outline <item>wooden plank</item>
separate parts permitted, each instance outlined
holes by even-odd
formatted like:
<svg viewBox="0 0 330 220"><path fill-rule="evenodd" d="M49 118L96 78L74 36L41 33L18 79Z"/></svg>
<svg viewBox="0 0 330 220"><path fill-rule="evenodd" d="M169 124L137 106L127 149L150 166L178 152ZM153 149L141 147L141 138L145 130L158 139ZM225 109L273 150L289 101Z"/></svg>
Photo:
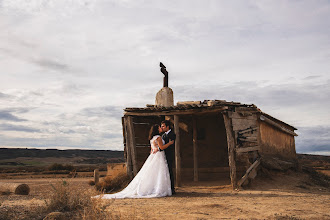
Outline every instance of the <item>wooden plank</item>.
<svg viewBox="0 0 330 220"><path fill-rule="evenodd" d="M252 127L239 131L239 134L249 135L252 134L256 134L258 130L258 127L256 126L250 126ZM258 126L258 123L257 124Z"/></svg>
<svg viewBox="0 0 330 220"><path fill-rule="evenodd" d="M181 163L180 146L180 134L179 121L179 117L178 115L174 115L174 131L176 135L175 146L175 157L176 175L176 179L175 183L177 187L181 186Z"/></svg>
<svg viewBox="0 0 330 220"><path fill-rule="evenodd" d="M258 142L257 137L257 136L253 137L238 137L238 141L239 140L242 142L250 142L257 143Z"/></svg>
<svg viewBox="0 0 330 220"><path fill-rule="evenodd" d="M262 151L261 146L262 142L261 144L261 134L260 129L261 131L260 126L260 120L257 120L257 129L258 127L257 132L257 142L258 140L257 144L260 148L261 149L257 152L260 153Z"/></svg>
<svg viewBox="0 0 330 220"><path fill-rule="evenodd" d="M129 136L127 128L127 117L124 117L124 121L125 141L126 159L126 167L128 176L131 178L133 177L133 170L132 159L131 155L132 155L131 151L131 147L130 149L128 141L129 140Z"/></svg>
<svg viewBox="0 0 330 220"><path fill-rule="evenodd" d="M256 160L248 169L245 174L238 182L238 187L239 187L246 181L249 176L250 178L250 174L254 176L254 177L256 176L255 171L256 173L255 169L260 165L260 158ZM252 172L253 171L255 172Z"/></svg>
<svg viewBox="0 0 330 220"><path fill-rule="evenodd" d="M133 122L134 125L146 125L151 126L151 124L149 123L137 122Z"/></svg>
<svg viewBox="0 0 330 220"><path fill-rule="evenodd" d="M255 113L259 111L255 108L251 109L252 108L242 107L235 107L235 111L237 112L248 113Z"/></svg>
<svg viewBox="0 0 330 220"><path fill-rule="evenodd" d="M248 133L241 135L238 134L238 138L239 137L245 138L244 137L249 139L250 137L250 139L255 138L257 138L257 134L258 136L257 132L253 132L255 133Z"/></svg>
<svg viewBox="0 0 330 220"><path fill-rule="evenodd" d="M194 181L198 181L198 151L197 134L197 121L195 116L192 117L193 125L193 147L194 169Z"/></svg>
<svg viewBox="0 0 330 220"><path fill-rule="evenodd" d="M133 123L133 119L132 116L128 116L127 119L127 124L128 142L128 148L130 148L132 162L133 168L133 172L134 176L136 175L138 171L137 162L136 144L135 139L135 135Z"/></svg>
<svg viewBox="0 0 330 220"><path fill-rule="evenodd" d="M126 141L125 128L125 119L126 118L122 117L122 125L123 139L123 144L126 145Z"/></svg>
<svg viewBox="0 0 330 220"><path fill-rule="evenodd" d="M260 115L260 120L269 124L279 129L284 132L294 136L299 136L296 133L284 127L270 119L262 115Z"/></svg>
<svg viewBox="0 0 330 220"><path fill-rule="evenodd" d="M180 101L182 102L177 102L177 105L193 105L191 104L200 105L201 103L201 101Z"/></svg>
<svg viewBox="0 0 330 220"><path fill-rule="evenodd" d="M127 116L157 116L176 115L182 115L201 114L205 114L217 112L220 112L228 109L227 105L222 107L218 107L210 109L204 108L200 108L184 110L185 109L177 110L167 110L161 111L143 112L138 111L136 112L125 112L124 115Z"/></svg>
<svg viewBox="0 0 330 220"><path fill-rule="evenodd" d="M235 146L235 141L233 135L232 127L231 123L231 119L229 117L226 113L222 113L223 117L225 126L227 139L228 151L229 164L230 170L230 174L231 182L233 189L236 189L237 185L236 175L236 171L235 152L234 150Z"/></svg>
<svg viewBox="0 0 330 220"><path fill-rule="evenodd" d="M244 148L240 147L236 147L236 153L240 154L243 153L254 151L260 150L260 147L258 146L254 146L250 147L246 147Z"/></svg>

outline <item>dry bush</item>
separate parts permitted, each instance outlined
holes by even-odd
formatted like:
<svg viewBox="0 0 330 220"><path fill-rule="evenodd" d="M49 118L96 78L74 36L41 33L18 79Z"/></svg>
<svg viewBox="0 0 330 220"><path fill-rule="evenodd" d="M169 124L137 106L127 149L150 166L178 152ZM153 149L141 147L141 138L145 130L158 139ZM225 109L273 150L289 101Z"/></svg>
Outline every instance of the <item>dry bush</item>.
<svg viewBox="0 0 330 220"><path fill-rule="evenodd" d="M93 186L95 185L95 181L91 180L89 180L88 183L88 185Z"/></svg>
<svg viewBox="0 0 330 220"><path fill-rule="evenodd" d="M107 177L103 178L100 182L95 185L97 190L104 192L111 192L116 191L122 189L127 186L131 179L130 178L126 173L122 173L113 178L109 177Z"/></svg>
<svg viewBox="0 0 330 220"><path fill-rule="evenodd" d="M90 197L92 197L88 194L84 192L86 191L81 191L73 189L70 186L68 182L64 181L60 182L55 185L51 185L53 190L50 194L50 198L48 204L48 209L51 211L74 211L80 209L81 209L86 206L90 205L91 201Z"/></svg>
<svg viewBox="0 0 330 220"><path fill-rule="evenodd" d="M64 170L73 171L74 169L74 167L72 165L68 164L64 165L56 163L53 164L48 167L48 170L52 171L59 170Z"/></svg>
<svg viewBox="0 0 330 220"><path fill-rule="evenodd" d="M52 191L49 196L49 200L47 202L47 209L48 213L56 211L62 212L66 213L66 216L76 219L112 219L117 218L105 209L111 204L104 204L101 199L91 199L95 195L95 191L90 191L82 189L77 189L71 186L71 184L65 181L52 185Z"/></svg>

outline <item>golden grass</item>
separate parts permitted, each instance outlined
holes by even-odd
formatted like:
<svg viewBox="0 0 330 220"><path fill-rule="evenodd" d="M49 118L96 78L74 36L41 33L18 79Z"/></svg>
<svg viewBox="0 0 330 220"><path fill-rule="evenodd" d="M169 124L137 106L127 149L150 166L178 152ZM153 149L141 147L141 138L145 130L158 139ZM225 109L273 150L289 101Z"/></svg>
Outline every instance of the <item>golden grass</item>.
<svg viewBox="0 0 330 220"><path fill-rule="evenodd" d="M120 219L121 217L116 214L111 213L109 206L111 206L112 201L105 201L101 199L92 199L98 192L93 188L86 190L86 188L80 188L69 183L71 181L59 181L51 185L51 189L44 201L45 201L44 205L28 206L0 206L0 220L15 219L44 219L49 213L56 212L62 212L67 219L81 219L85 220L108 219Z"/></svg>
<svg viewBox="0 0 330 220"><path fill-rule="evenodd" d="M112 178L108 176L102 179L101 180L100 182L95 185L96 189L103 192L114 192L122 189L127 186L131 179L130 178L126 173L120 173L122 174L118 174L116 177Z"/></svg>
<svg viewBox="0 0 330 220"><path fill-rule="evenodd" d="M99 219L112 219L116 218L109 212L105 209L111 204L105 204L102 200L90 198L97 193L93 190L78 190L73 187L67 181L62 181L62 182L52 186L53 190L47 203L48 212L58 211L67 213L67 215L76 219L92 219L90 220Z"/></svg>

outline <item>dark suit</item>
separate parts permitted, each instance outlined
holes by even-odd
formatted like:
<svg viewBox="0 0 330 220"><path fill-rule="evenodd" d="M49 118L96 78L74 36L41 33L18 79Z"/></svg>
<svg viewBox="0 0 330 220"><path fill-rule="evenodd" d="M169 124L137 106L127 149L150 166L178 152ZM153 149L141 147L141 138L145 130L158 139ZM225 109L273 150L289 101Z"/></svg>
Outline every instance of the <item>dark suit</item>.
<svg viewBox="0 0 330 220"><path fill-rule="evenodd" d="M173 166L174 159L175 153L175 143L174 143L168 147L164 150L165 152L166 158L168 165L169 172L171 181L171 185L172 193L173 195L175 192L174 183ZM166 144L171 140L175 141L176 137L176 136L173 130L171 130L168 134L164 133L162 136L162 138Z"/></svg>

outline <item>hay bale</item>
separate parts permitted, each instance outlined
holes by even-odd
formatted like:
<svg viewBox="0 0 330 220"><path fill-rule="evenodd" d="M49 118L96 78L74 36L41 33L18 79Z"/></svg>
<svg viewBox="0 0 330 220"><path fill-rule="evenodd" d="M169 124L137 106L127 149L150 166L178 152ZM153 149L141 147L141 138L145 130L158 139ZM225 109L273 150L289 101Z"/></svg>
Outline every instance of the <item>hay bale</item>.
<svg viewBox="0 0 330 220"><path fill-rule="evenodd" d="M3 192L9 192L20 195L28 195L30 191L30 187L26 184L18 183L8 183L0 182L0 191Z"/></svg>

